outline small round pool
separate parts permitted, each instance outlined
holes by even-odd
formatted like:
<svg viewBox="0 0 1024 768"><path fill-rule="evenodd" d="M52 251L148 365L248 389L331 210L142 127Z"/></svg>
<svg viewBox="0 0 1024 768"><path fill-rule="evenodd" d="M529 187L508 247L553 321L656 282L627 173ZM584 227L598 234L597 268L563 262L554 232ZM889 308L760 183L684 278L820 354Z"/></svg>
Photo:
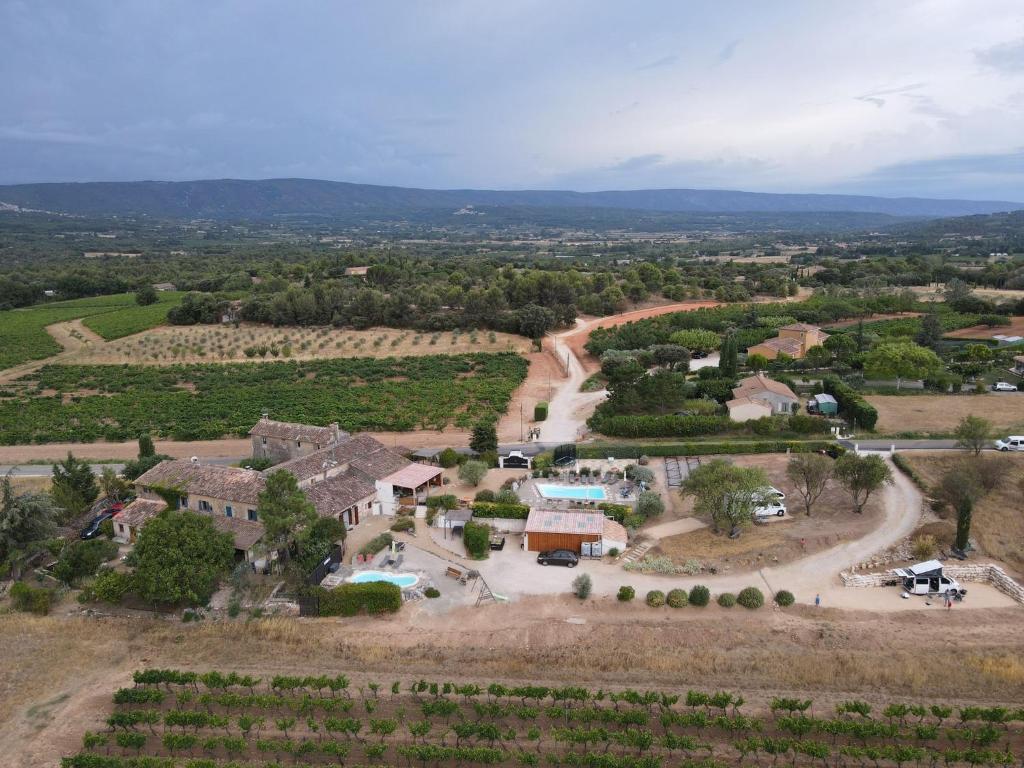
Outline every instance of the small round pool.
<svg viewBox="0 0 1024 768"><path fill-rule="evenodd" d="M389 573L372 570L358 572L347 580L351 583L362 583L384 581L395 585L403 589L407 589L416 585L419 580L418 576L412 573Z"/></svg>

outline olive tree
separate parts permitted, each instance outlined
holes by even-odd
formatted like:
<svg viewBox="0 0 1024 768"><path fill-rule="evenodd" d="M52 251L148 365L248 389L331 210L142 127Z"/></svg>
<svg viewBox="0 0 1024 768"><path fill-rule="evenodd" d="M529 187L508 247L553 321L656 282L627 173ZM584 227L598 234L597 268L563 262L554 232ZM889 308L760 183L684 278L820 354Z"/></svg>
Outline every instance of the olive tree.
<svg viewBox="0 0 1024 768"><path fill-rule="evenodd" d="M864 507L872 494L883 486L893 482L892 470L879 455L860 455L848 452L835 461L834 474L852 497L855 513L862 513Z"/></svg>
<svg viewBox="0 0 1024 768"><path fill-rule="evenodd" d="M981 417L972 414L964 417L959 423L954 433L957 446L970 451L977 457L988 443L992 430L992 423Z"/></svg>
<svg viewBox="0 0 1024 768"><path fill-rule="evenodd" d="M719 534L723 526L728 526L731 532L737 532L741 525L752 520L754 511L760 502L763 490L768 484L767 477L763 469L737 467L721 459L715 459L694 470L683 484L682 493L694 497L696 512L711 519L714 532Z"/></svg>
<svg viewBox="0 0 1024 768"><path fill-rule="evenodd" d="M824 491L833 471L833 461L825 455L810 453L795 454L791 457L786 470L787 476L793 483L798 494L804 503L806 516L810 516L813 507Z"/></svg>

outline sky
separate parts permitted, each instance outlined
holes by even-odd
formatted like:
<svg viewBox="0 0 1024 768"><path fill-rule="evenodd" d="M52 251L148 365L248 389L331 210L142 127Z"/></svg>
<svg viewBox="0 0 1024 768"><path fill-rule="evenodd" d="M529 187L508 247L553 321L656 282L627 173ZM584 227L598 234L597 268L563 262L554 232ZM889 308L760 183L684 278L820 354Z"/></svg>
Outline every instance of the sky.
<svg viewBox="0 0 1024 768"><path fill-rule="evenodd" d="M577 189L704 188L1024 200L1024 3L1020 0L695 1L677 0L423 0L356 2L304 0L0 0L0 183L298 177L430 188Z"/></svg>

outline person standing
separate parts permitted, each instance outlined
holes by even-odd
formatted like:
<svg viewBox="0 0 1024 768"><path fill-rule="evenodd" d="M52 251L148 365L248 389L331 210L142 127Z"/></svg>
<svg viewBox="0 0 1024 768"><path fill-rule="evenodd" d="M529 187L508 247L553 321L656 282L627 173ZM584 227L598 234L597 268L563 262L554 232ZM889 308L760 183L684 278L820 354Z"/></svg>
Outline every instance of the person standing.
<svg viewBox="0 0 1024 768"><path fill-rule="evenodd" d="M816 594L815 601L815 608L820 607L821 600L820 593Z"/></svg>

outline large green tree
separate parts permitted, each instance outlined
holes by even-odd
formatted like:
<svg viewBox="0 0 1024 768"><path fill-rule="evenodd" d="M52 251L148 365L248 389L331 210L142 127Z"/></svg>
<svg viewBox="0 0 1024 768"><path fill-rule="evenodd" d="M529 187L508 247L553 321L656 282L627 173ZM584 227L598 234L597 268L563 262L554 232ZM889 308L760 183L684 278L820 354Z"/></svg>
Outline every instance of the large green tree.
<svg viewBox="0 0 1024 768"><path fill-rule="evenodd" d="M231 570L234 558L234 544L231 536L216 529L210 517L189 511L166 510L147 522L142 528L128 562L134 569L133 583L138 595L150 603L170 605L184 603L195 605L205 605L216 590L219 580Z"/></svg>
<svg viewBox="0 0 1024 768"><path fill-rule="evenodd" d="M692 471L682 487L683 494L694 496L694 511L711 519L714 532L719 533L725 525L734 533L740 526L752 520L754 510L760 502L762 490L769 484L763 469L738 467L722 459L715 459Z"/></svg>
<svg viewBox="0 0 1024 768"><path fill-rule="evenodd" d="M16 495L9 478L5 476L0 482L0 563L11 564L23 554L29 554L41 546L44 541L53 536L56 530L56 522L60 512L50 496L45 494L31 493Z"/></svg>
<svg viewBox="0 0 1024 768"><path fill-rule="evenodd" d="M833 471L833 461L825 455L811 453L799 453L793 455L788 463L786 473L804 504L806 516L810 516L813 507L824 491Z"/></svg>
<svg viewBox="0 0 1024 768"><path fill-rule="evenodd" d="M959 423L954 432L958 446L972 452L977 457L988 444L993 427L992 423L981 417L972 414L964 417Z"/></svg>
<svg viewBox="0 0 1024 768"><path fill-rule="evenodd" d="M72 518L88 510L99 494L99 486L90 466L86 461L77 459L69 452L66 459L52 466L52 483L54 500L65 510L66 517Z"/></svg>
<svg viewBox="0 0 1024 768"><path fill-rule="evenodd" d="M479 422L473 429L470 441L470 448L480 454L496 451L498 445L496 428L494 423L486 422Z"/></svg>
<svg viewBox="0 0 1024 768"><path fill-rule="evenodd" d="M879 455L860 455L853 453L846 453L835 461L834 473L852 498L855 513L862 513L864 507L872 494L883 486L893 482L892 470Z"/></svg>
<svg viewBox="0 0 1024 768"><path fill-rule="evenodd" d="M276 470L267 475L265 488L258 496L257 510L259 521L264 525L265 531L264 541L269 548L287 552L299 531L313 524L317 519L316 509L303 490L298 487L297 480L293 474L285 470Z"/></svg>
<svg viewBox="0 0 1024 768"><path fill-rule="evenodd" d="M721 346L719 368L723 378L736 378L738 367L738 343L736 339L735 332L729 331L725 336L722 342Z"/></svg>
<svg viewBox="0 0 1024 768"><path fill-rule="evenodd" d="M876 378L897 378L897 390L901 387L902 379L923 379L942 369L942 362L933 351L908 341L880 343L864 356L864 368L867 375Z"/></svg>

